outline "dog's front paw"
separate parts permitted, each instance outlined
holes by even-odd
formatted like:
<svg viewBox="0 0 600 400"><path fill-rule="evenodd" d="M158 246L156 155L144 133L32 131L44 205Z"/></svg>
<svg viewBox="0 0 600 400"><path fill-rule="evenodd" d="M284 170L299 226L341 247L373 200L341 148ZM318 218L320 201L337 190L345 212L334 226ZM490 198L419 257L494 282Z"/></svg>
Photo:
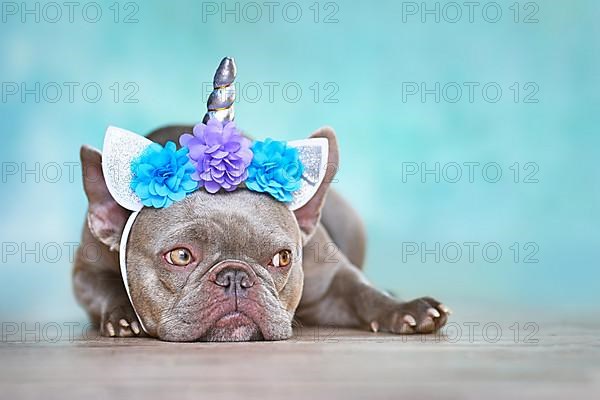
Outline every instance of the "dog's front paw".
<svg viewBox="0 0 600 400"><path fill-rule="evenodd" d="M100 327L100 332L102 336L117 337L128 337L140 335L140 325L133 309L130 304L108 307L107 309L102 315Z"/></svg>
<svg viewBox="0 0 600 400"><path fill-rule="evenodd" d="M373 332L384 331L401 334L430 333L437 331L446 324L448 317L451 313L450 309L436 300L430 297L422 297L409 302L403 303L399 302L389 307L369 324Z"/></svg>

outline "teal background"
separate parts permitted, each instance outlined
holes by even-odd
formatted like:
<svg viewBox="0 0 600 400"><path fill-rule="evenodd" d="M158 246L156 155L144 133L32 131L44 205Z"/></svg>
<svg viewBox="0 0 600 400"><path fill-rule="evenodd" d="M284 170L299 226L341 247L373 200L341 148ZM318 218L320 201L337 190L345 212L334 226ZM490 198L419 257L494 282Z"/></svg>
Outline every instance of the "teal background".
<svg viewBox="0 0 600 400"><path fill-rule="evenodd" d="M596 1L537 1L539 23L514 23L510 1L499 1L504 13L499 23L487 23L478 11L472 24L465 14L458 23L436 22L431 15L423 24L417 14L402 22L402 1L336 1L338 23L323 23L323 18L336 8L320 1L319 23L315 23L312 2L299 2L303 16L297 24L285 21L277 7L272 24L265 13L257 23L228 16L225 24L218 15L203 17L201 1L139 1L135 24L114 23L111 2L100 2L103 14L99 23L86 23L76 11L73 24L64 16L56 23L25 21L10 15L0 26L0 81L43 85L49 82L97 82L104 91L97 103L86 102L77 89L72 104L65 93L57 103L10 96L0 103L1 160L4 169L10 165L78 162L79 146L88 143L100 149L106 125L112 124L144 134L164 124L197 122L204 113L206 85L223 55L236 57L239 81L250 93L237 104L237 124L255 137L302 138L324 124L336 128L341 148L341 164L336 186L363 215L369 235L367 274L374 283L406 297L435 295L463 315L490 307L584 318L599 310L599 182L598 149L600 45L600 8ZM78 241L86 207L79 169L70 180L65 166L57 183L7 175L0 188L0 242L30 247L61 243L62 254L56 262L4 254L0 268L0 320L55 320L85 318L72 296L70 252L62 243ZM457 103L402 97L402 82L426 82L431 89L435 82L497 82L504 92L497 104L485 101L477 90L473 103L464 96ZM457 184L412 176L402 181L402 162L434 163L497 162L504 173L498 183L484 181L479 168L472 184L464 176ZM497 242L504 252L500 262L485 262L479 249L472 264L465 255L456 263L411 255L402 261L402 242L425 242L428 248L452 242ZM536 162L538 183L514 183L510 165L524 163ZM136 104L115 100L109 87L115 82L137 84ZM538 244L537 263L523 263L523 248L517 263L509 247L515 242ZM300 86L303 92L298 102L285 101L280 88L290 81ZM526 82L538 84L537 103L523 103ZM262 97L254 102L249 82L257 82L263 89ZM522 97L515 104L509 87L518 81ZM270 102L264 82L281 84ZM321 90L316 102L311 88L316 81ZM323 100L337 86L333 104ZM133 10L121 2L121 18Z"/></svg>

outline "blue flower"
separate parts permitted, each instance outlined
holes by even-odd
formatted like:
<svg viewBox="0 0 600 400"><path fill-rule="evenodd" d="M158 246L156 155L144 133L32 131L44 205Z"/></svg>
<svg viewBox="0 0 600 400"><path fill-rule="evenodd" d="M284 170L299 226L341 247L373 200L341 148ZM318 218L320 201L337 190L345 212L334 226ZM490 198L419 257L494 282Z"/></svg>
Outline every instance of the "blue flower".
<svg viewBox="0 0 600 400"><path fill-rule="evenodd" d="M301 187L301 179L304 168L299 158L298 150L292 147L288 147L285 142L267 139L263 142L259 141L254 142L251 149L254 155L251 163L248 169L248 177L245 183L247 188L253 191L270 193L269 194L281 202L290 202L292 199L292 193Z"/></svg>
<svg viewBox="0 0 600 400"><path fill-rule="evenodd" d="M191 177L195 170L188 157L188 148L183 148L176 150L175 142L167 142L164 148L158 143L150 144L139 157L132 161L131 168L133 176L130 187L141 200L143 205L148 207L161 208L170 206L173 202L182 200L185 196L198 188L198 182L194 181Z"/></svg>

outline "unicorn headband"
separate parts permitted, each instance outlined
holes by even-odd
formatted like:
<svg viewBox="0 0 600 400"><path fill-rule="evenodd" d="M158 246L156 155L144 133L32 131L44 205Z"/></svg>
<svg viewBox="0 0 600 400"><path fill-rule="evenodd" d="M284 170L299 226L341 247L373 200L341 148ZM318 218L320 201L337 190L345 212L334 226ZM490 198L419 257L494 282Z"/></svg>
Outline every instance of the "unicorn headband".
<svg viewBox="0 0 600 400"><path fill-rule="evenodd" d="M180 149L172 141L163 146L142 136L120 128L109 126L106 132L103 148L102 169L109 192L116 202L124 208L132 212L127 221L121 237L119 259L122 278L131 304L145 332L145 327L132 302L126 268L126 253L129 234L137 216L143 208L166 208L197 190L204 190L212 194L233 191L241 187L268 195L286 204L291 211L301 208L314 196L325 176L328 153L328 141L324 138L314 138L285 142L269 139L253 142L243 136L234 123L235 80L237 72L234 60L227 57L222 60L213 78L213 89L207 101L207 111L202 122L194 126L192 133L185 133L179 137Z"/></svg>

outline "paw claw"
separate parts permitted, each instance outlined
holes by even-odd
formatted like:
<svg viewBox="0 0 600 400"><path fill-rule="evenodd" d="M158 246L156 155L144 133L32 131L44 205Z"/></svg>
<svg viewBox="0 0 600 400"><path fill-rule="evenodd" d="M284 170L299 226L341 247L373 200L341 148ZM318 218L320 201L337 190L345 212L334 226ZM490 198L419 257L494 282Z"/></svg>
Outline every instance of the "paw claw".
<svg viewBox="0 0 600 400"><path fill-rule="evenodd" d="M110 337L112 337L116 336L115 330L111 322L107 322L109 323L106 323L106 329L108 332Z"/></svg>
<svg viewBox="0 0 600 400"><path fill-rule="evenodd" d="M445 305L443 304L439 304L438 308L442 310L445 313L449 315L453 314L452 313L452 310Z"/></svg>
<svg viewBox="0 0 600 400"><path fill-rule="evenodd" d="M123 303L117 300L115 304L110 303L105 305L105 310L103 310L101 318L101 333L103 336L116 337L131 337L140 333L140 329L139 324L135 315L135 312L129 303Z"/></svg>
<svg viewBox="0 0 600 400"><path fill-rule="evenodd" d="M133 321L131 324L131 328L136 335L138 335L140 333L140 329L139 325L137 321Z"/></svg>
<svg viewBox="0 0 600 400"><path fill-rule="evenodd" d="M406 323L412 327L417 326L415 318L411 315L405 315L403 319Z"/></svg>
<svg viewBox="0 0 600 400"><path fill-rule="evenodd" d="M437 331L447 324L449 314L451 313L450 309L433 298L429 297L422 297L406 302L395 302L387 305L375 318L371 317L370 329L375 332L380 331L403 334L429 334Z"/></svg>
<svg viewBox="0 0 600 400"><path fill-rule="evenodd" d="M136 336L136 335L131 328L132 327L125 328L121 327L119 330L119 336L122 337L129 337Z"/></svg>
<svg viewBox="0 0 600 400"><path fill-rule="evenodd" d="M373 321L370 323L370 327L372 331L372 332L377 333L379 330L379 323L377 321Z"/></svg>
<svg viewBox="0 0 600 400"><path fill-rule="evenodd" d="M440 313L434 308L430 308L427 310L427 314L432 317L437 318L441 317L440 316Z"/></svg>

